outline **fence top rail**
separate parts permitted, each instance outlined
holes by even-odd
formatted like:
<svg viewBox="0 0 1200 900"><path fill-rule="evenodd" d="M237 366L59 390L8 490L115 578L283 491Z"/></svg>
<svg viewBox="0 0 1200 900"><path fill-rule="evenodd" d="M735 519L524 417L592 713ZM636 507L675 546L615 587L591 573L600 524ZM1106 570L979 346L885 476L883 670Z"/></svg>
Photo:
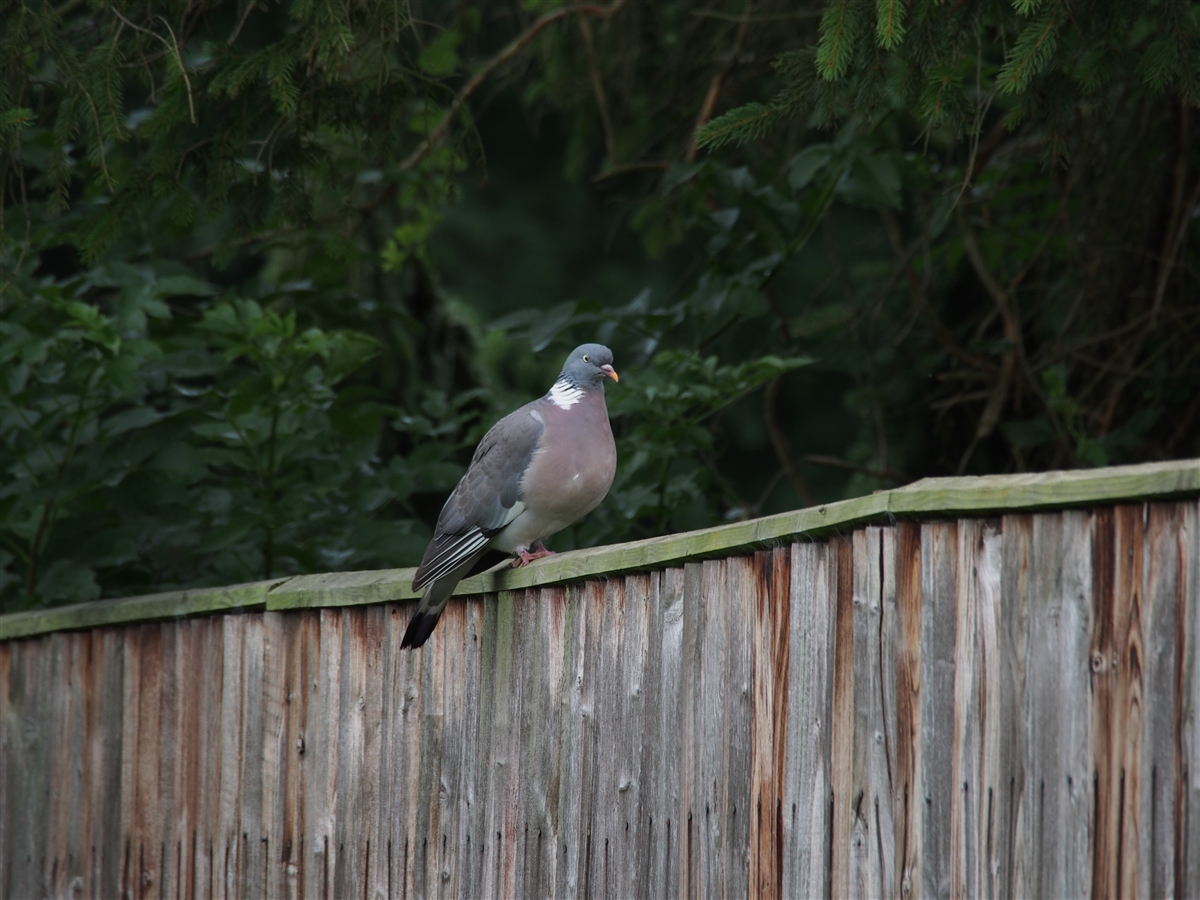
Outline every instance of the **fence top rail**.
<svg viewBox="0 0 1200 900"><path fill-rule="evenodd" d="M701 530L556 554L522 569L501 568L460 582L456 595L480 595L660 567L771 546L801 537L815 539L871 523L906 518L991 514L1068 508L1200 495L1200 459L1092 469L1008 475L929 478L895 489L847 500ZM183 617L232 610L278 610L346 606L410 599L420 595L411 589L413 568L291 576L228 587L192 589L0 615L0 641L53 632Z"/></svg>

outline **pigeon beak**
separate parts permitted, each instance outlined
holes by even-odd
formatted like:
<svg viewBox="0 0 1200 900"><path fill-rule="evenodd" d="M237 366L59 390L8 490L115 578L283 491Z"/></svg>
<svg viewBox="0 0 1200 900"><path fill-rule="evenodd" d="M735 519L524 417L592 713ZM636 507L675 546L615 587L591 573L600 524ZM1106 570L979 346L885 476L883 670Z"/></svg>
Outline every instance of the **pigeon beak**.
<svg viewBox="0 0 1200 900"><path fill-rule="evenodd" d="M618 375L611 365L604 365L599 367L601 371L605 374L605 376L610 378L615 382L619 382L619 378Z"/></svg>

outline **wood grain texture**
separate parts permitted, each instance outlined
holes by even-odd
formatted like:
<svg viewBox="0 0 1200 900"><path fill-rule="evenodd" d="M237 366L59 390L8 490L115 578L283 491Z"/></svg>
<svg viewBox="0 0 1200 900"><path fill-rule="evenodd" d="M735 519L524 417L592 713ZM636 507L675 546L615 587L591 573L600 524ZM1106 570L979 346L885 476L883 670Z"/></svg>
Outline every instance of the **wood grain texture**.
<svg viewBox="0 0 1200 900"><path fill-rule="evenodd" d="M791 547L788 617L788 666L783 801L782 897L822 897L830 894L829 869L831 841L832 791L830 777L833 648L837 583L836 556L827 544L803 542Z"/></svg>
<svg viewBox="0 0 1200 900"><path fill-rule="evenodd" d="M782 894L783 793L787 752L787 716L790 622L790 552L786 549L755 553L752 575L754 579L754 625L751 659L753 667L752 763L749 811L750 821L748 894L761 898L781 898Z"/></svg>
<svg viewBox="0 0 1200 900"><path fill-rule="evenodd" d="M893 795L896 813L896 874L899 882L893 889L894 894L903 897L920 896L922 847L921 814L924 804L920 794L922 755L921 707L922 693L922 561L921 527L916 523L900 523L895 530L895 610L894 692L895 716Z"/></svg>
<svg viewBox="0 0 1200 900"><path fill-rule="evenodd" d="M1175 896L1175 845L1174 786L1179 742L1176 732L1177 627L1179 618L1176 582L1179 569L1177 536L1180 530L1180 509L1174 504L1149 503L1143 506L1143 546L1141 598L1141 631L1143 638L1143 673L1141 755L1137 782L1142 788L1134 798L1137 809L1139 862L1135 893L1143 898Z"/></svg>
<svg viewBox="0 0 1200 900"><path fill-rule="evenodd" d="M1180 504L1179 529L1176 536L1178 565L1176 581L1177 603L1177 700L1176 719L1177 761L1173 784L1175 820L1177 824L1174 862L1175 896L1180 898L1200 895L1200 631L1200 536L1200 506L1194 502Z"/></svg>
<svg viewBox="0 0 1200 900"><path fill-rule="evenodd" d="M1029 763L1031 691L1030 670L1031 659L1030 646L1031 566L1033 554L1033 516L1017 514L1003 517L1000 528L1003 536L997 642L1001 691L998 700L998 749L1000 769L1004 777L996 801L996 855L1001 864L996 879L996 895L1001 896L1028 896L1034 892L1029 883L1032 866L1029 857L1033 849L1030 839L1031 811L1029 804L1040 793L1031 789Z"/></svg>
<svg viewBox="0 0 1200 900"><path fill-rule="evenodd" d="M854 646L855 623L854 604L853 541L847 537L831 541L830 551L835 570L834 621L830 742L831 826L830 882L833 897L849 897L856 888L851 880L861 864L861 854L854 856L854 829L859 798L853 794L855 769L854 760L855 695ZM860 834L857 849L863 847Z"/></svg>
<svg viewBox="0 0 1200 900"><path fill-rule="evenodd" d="M957 607L958 523L939 522L922 525L922 630L919 763L917 767L918 829L922 851L918 887L914 892L917 896L948 897L951 892L951 813L957 799L952 773L953 753Z"/></svg>
<svg viewBox="0 0 1200 900"><path fill-rule="evenodd" d="M0 892L5 896L531 896L1196 896L1200 885L1199 684L1200 505L1189 499L858 527L826 539L560 585L530 585L450 602L434 639L418 652L398 649L412 603L234 611L0 640Z"/></svg>

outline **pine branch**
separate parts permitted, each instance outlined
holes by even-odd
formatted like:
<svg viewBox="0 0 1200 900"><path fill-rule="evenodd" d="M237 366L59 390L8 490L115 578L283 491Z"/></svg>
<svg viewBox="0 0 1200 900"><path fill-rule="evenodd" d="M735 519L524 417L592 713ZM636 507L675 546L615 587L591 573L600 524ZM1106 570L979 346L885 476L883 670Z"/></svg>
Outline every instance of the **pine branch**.
<svg viewBox="0 0 1200 900"><path fill-rule="evenodd" d="M850 0L836 0L829 7L822 18L817 51L817 69L827 81L837 80L845 74L858 36L859 14L857 4Z"/></svg>
<svg viewBox="0 0 1200 900"><path fill-rule="evenodd" d="M1057 44L1059 23L1055 10L1050 10L1034 24L1023 29L1009 58L1002 68L997 80L998 89L1003 93L1012 94L1024 90L1032 78L1041 72L1053 59Z"/></svg>
<svg viewBox="0 0 1200 900"><path fill-rule="evenodd" d="M905 4L900 0L877 0L877 19L876 36L878 45L888 50L894 50L904 38L906 32L904 24Z"/></svg>

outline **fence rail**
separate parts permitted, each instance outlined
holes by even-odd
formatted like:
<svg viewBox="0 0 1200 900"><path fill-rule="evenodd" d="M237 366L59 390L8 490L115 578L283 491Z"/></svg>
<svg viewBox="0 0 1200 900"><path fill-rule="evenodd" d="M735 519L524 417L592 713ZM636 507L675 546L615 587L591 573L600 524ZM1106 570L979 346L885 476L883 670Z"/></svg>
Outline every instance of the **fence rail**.
<svg viewBox="0 0 1200 900"><path fill-rule="evenodd" d="M1076 473L933 481L840 504L700 532L571 554L466 584L422 652L398 649L410 611L406 571L306 576L214 591L185 592L0 618L0 887L5 896L893 896L1200 896L1200 631L1200 461Z"/></svg>

